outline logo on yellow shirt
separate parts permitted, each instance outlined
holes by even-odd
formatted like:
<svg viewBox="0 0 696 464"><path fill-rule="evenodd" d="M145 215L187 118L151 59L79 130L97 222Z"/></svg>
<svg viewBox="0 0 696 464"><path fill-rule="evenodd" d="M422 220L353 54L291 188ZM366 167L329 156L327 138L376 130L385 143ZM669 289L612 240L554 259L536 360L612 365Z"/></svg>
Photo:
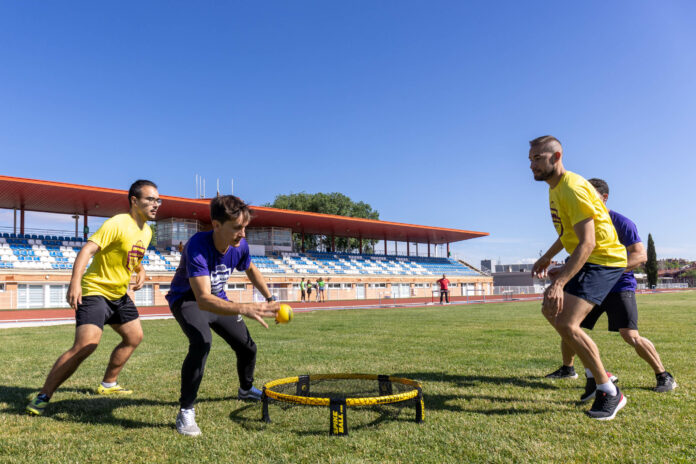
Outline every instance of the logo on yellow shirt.
<svg viewBox="0 0 696 464"><path fill-rule="evenodd" d="M551 207L551 215L553 223L558 233L559 237L563 235L563 233L564 229L557 209L553 207Z"/></svg>
<svg viewBox="0 0 696 464"><path fill-rule="evenodd" d="M133 272L140 262L144 256L146 250L144 246L142 241L138 240L138 242L132 246L131 250L128 252L127 257L126 267L129 271Z"/></svg>

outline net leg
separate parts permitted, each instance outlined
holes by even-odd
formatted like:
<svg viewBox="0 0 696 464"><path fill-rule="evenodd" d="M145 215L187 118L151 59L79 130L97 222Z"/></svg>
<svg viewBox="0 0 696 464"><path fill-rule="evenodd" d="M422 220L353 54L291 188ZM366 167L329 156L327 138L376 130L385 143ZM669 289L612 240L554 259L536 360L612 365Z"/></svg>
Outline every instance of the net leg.
<svg viewBox="0 0 696 464"><path fill-rule="evenodd" d="M418 394L416 398L416 413L415 422L420 423L424 422L425 414L425 409L423 396L421 388L417 388Z"/></svg>
<svg viewBox="0 0 696 464"><path fill-rule="evenodd" d="M266 423L271 423L271 422L268 410L268 403L269 401L264 389L263 388L262 401L262 421Z"/></svg>
<svg viewBox="0 0 696 464"><path fill-rule="evenodd" d="M346 403L345 399L337 398L330 398L330 414L329 435L336 436L343 436L348 435L347 413Z"/></svg>

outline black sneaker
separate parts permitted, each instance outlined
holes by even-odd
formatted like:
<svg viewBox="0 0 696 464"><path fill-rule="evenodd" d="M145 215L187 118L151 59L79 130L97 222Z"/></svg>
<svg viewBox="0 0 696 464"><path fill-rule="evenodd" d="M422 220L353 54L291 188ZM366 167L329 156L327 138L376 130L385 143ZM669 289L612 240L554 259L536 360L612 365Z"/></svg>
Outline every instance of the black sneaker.
<svg viewBox="0 0 696 464"><path fill-rule="evenodd" d="M618 411L622 409L626 404L626 399L617 386L616 388L616 395L610 395L607 393L602 391L598 391L591 409L585 413L590 417L599 420L612 420Z"/></svg>
<svg viewBox="0 0 696 464"><path fill-rule="evenodd" d="M585 402L595 397L596 389L596 383L594 378L587 378L585 389L584 393L581 395L580 400L581 402ZM611 373L607 371L607 375L612 383L616 384L618 381L618 377Z"/></svg>
<svg viewBox="0 0 696 464"><path fill-rule="evenodd" d="M575 370L573 366L568 366L562 365L559 369L545 376L545 378L556 379L575 379L579 377Z"/></svg>
<svg viewBox="0 0 696 464"><path fill-rule="evenodd" d="M656 375L657 383L656 387L653 390L657 392L667 392L672 390L677 387L677 383L673 376L668 372L665 371L664 373Z"/></svg>

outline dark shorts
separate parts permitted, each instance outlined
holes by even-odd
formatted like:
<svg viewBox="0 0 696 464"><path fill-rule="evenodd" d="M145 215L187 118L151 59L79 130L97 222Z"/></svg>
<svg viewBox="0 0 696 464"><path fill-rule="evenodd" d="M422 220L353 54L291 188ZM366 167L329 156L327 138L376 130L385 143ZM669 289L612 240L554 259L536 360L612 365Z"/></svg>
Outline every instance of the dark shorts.
<svg viewBox="0 0 696 464"><path fill-rule="evenodd" d="M96 295L82 297L82 303L78 305L76 313L76 326L87 324L95 325L103 329L105 324L124 324L138 318L139 316L137 309L130 297L127 294L117 300L109 300L102 296Z"/></svg>
<svg viewBox="0 0 696 464"><path fill-rule="evenodd" d="M638 330L638 311L634 291L626 291L624 292L610 292L601 305L595 306L582 322L581 327L592 330L600 316L606 312L608 319L608 330L616 332L623 328Z"/></svg>
<svg viewBox="0 0 696 464"><path fill-rule="evenodd" d="M564 287L565 292L587 301L596 305L601 304L615 284L624 272L624 268L609 267L590 263L586 263Z"/></svg>

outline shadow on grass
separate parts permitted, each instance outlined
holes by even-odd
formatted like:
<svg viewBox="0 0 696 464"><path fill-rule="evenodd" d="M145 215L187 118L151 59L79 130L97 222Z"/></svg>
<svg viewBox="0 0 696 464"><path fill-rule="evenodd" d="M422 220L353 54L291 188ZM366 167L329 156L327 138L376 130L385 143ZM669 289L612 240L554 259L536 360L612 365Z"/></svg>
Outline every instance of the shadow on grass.
<svg viewBox="0 0 696 464"><path fill-rule="evenodd" d="M111 396L107 397L95 394L93 389L60 388L58 394L68 392L89 395L84 398L74 398L61 400L54 397L41 417L58 421L84 423L94 423L116 425L126 428L174 428L174 420L165 423L149 422L118 417L114 416L114 411L120 408L150 406L164 406L176 409L179 405L178 401L163 401L131 396ZM8 405L5 409L0 409L0 413L27 415L25 408L32 396L37 393L37 388L31 388L0 385L0 402L4 402ZM225 401L237 398L236 397L210 398L201 398L199 402Z"/></svg>
<svg viewBox="0 0 696 464"><path fill-rule="evenodd" d="M489 384L498 386L503 385L537 389L556 390L558 387L548 382L536 377L518 377L520 376L509 377L478 375L466 375L452 374L440 372L405 372L392 374L393 376L409 378L423 382L443 382L455 384L458 387L470 387L482 384Z"/></svg>
<svg viewBox="0 0 696 464"><path fill-rule="evenodd" d="M427 383L438 382L452 384L458 388L470 388L483 387L487 391L494 393L497 386L509 386L533 389L547 390L558 390L557 386L535 377L509 377L478 375L463 375L438 372L403 372L393 374L394 376L409 378L424 383L424 397L426 410L461 412L469 412L487 415L536 414L548 413L548 403L564 404L568 403L546 400L537 407L520 407L516 406L529 402L529 398L502 397L489 394L433 394L427 392ZM466 407L456 403L462 401L484 401L491 404L483 408Z"/></svg>
<svg viewBox="0 0 696 464"><path fill-rule="evenodd" d="M385 422L411 422L415 425L415 407L411 401L401 406L387 405L374 405L366 407L348 407L346 414L349 432L378 427ZM330 434L328 430L330 414L328 407L318 406L308 406L294 405L276 402L271 402L270 411L271 421L273 417L282 415L287 409L302 408L323 409L325 413L325 421L320 421L311 425L312 430L299 430L287 427L282 430L300 436L321 436ZM248 430L259 431L270 426L261 420L261 403L246 405L230 412L230 419ZM374 412L378 417L368 421L354 421L357 410ZM250 417L250 412L255 409L254 417ZM272 427L273 422L269 425Z"/></svg>

